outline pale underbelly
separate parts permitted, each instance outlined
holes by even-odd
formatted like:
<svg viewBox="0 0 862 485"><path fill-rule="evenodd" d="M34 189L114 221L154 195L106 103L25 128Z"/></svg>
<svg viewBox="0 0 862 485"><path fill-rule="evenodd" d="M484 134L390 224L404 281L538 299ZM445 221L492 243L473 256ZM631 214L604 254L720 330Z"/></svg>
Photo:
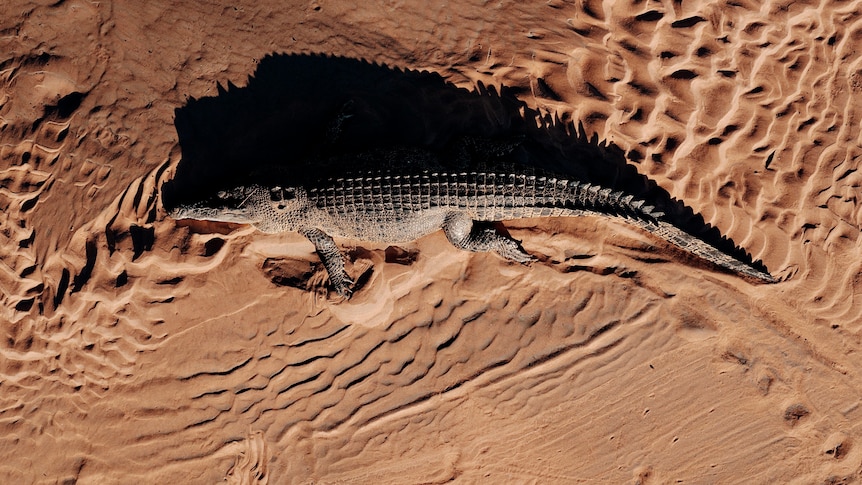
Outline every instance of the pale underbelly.
<svg viewBox="0 0 862 485"><path fill-rule="evenodd" d="M335 215L327 214L315 225L313 219L308 222L331 236L373 242L401 243L413 241L427 235L440 230L443 226L448 210L441 208L417 212L392 212L366 213L352 212L340 213Z"/></svg>

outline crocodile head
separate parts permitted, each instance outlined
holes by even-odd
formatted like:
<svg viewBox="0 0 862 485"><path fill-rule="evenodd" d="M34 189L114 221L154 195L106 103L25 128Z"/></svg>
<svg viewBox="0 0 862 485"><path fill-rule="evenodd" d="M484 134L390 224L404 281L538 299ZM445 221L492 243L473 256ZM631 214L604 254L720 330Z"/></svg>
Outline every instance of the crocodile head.
<svg viewBox="0 0 862 485"><path fill-rule="evenodd" d="M252 224L260 221L262 215L261 204L270 204L270 189L257 185L240 186L227 190L222 190L200 201L189 204L181 204L170 210L169 215L175 219L190 219L247 224Z"/></svg>

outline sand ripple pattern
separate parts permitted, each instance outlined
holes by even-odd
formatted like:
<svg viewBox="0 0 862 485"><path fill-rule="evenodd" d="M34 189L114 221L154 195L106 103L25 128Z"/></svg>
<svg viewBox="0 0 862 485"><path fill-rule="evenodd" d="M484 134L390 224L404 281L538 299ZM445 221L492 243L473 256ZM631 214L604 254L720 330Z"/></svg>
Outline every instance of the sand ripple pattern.
<svg viewBox="0 0 862 485"><path fill-rule="evenodd" d="M274 7L249 2L217 7L206 3L132 2L119 6L71 0L44 6L17 1L12 13L0 6L0 325L0 481L7 483L433 483L610 481L615 483L736 482L741 474L754 483L839 483L857 478L862 457L858 349L860 247L859 181L860 114L853 98L862 87L860 2L568 2L460 3L458 8L407 2L399 9L338 1ZM321 51L412 68L435 69L458 85L511 85L524 99L623 147L640 171L695 209L787 281L778 285L750 287L731 275L691 270L639 233L616 223L594 219L513 223L509 230L543 261L528 267L453 249L439 233L400 248L360 244L348 248L355 272L368 281L349 303L329 295L321 267L308 242L296 234L262 235L247 227L173 222L162 212L159 189L181 160L171 113L188 96L214 95L218 81L241 85L259 57L272 51Z"/></svg>
<svg viewBox="0 0 862 485"><path fill-rule="evenodd" d="M371 56L397 64L406 57L417 67L438 66L438 72L469 89L477 83L515 88L529 103L557 114L561 120L584 124L588 132L621 146L639 170L688 205L766 265L775 274L790 280L783 288L811 320L859 331L862 314L859 298L860 240L858 103L853 102L862 74L857 40L862 6L859 2L806 1L653 3L634 6L616 2L586 1L574 5L551 1L539 7L527 2L481 10L465 7L456 15L445 9L427 9L409 19L417 34L387 44L386 53ZM367 58L366 50L349 44L357 29L397 31L402 21L342 5L333 13L344 25L325 15L311 21L323 31L312 41L331 42L350 55ZM467 37L457 19L482 24ZM409 49L416 43L440 48L420 55Z"/></svg>
<svg viewBox="0 0 862 485"><path fill-rule="evenodd" d="M600 136L623 147L640 171L700 213L711 223L767 264L773 273L791 280L783 287L812 319L858 331L862 320L862 303L859 299L860 243L859 107L853 97L860 89L862 63L856 39L862 24L862 6L857 2L768 2L761 4L714 2L681 5L655 2L631 9L629 4L583 1L577 8L554 4L555 29L536 19L536 29L524 33L531 41L533 62L506 66L508 53L493 50L503 43L490 41L479 70L461 70L469 78L491 84L521 85L537 106L569 115ZM526 3L521 15L532 16Z"/></svg>

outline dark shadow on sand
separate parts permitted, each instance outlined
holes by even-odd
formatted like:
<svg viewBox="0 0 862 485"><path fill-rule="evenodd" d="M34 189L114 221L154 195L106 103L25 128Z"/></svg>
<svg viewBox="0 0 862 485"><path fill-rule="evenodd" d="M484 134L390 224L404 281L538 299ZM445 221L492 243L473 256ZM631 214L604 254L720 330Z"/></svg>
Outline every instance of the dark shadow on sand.
<svg viewBox="0 0 862 485"><path fill-rule="evenodd" d="M319 55L270 55L262 60L245 88L219 86L219 96L191 100L176 111L175 123L183 155L174 179L162 186L164 206L194 201L218 189L250 181L291 185L310 179L342 176L358 170L375 169L360 154L393 147L417 147L434 154L445 165L430 168L466 170L515 164L562 174L570 178L628 192L665 212L668 221L744 262L753 263L750 256L679 201L636 171L620 148L584 134L583 127L534 110L518 99L519 91L504 87L500 92L480 85L473 92L453 86L437 74L397 69L360 60ZM500 157L478 153L465 163L462 157L449 166L465 137L511 144L515 147ZM407 157L395 161L394 169L412 172L426 168L426 161ZM345 109L353 116L345 120L337 137L332 135L334 121ZM766 270L759 261L752 266Z"/></svg>

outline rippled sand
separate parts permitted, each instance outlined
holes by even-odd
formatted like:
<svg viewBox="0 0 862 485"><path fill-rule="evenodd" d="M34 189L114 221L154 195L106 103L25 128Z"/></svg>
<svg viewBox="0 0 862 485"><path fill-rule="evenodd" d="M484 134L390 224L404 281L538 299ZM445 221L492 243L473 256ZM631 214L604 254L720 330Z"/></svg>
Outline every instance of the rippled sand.
<svg viewBox="0 0 862 485"><path fill-rule="evenodd" d="M526 483L855 483L862 477L860 357L862 324L861 175L862 2L549 2L382 2L355 8L343 2L247 2L231 7L205 2L7 2L0 6L0 317L0 482L6 483ZM365 284L348 303L329 293L313 247L297 234L264 235L244 226L173 221L164 214L161 189L180 170L183 151L173 117L189 100L220 96L220 86L246 87L260 60L271 53L323 54L401 70L429 71L467 91L507 89L530 107L621 149L631 165L767 266L782 282L761 286L690 260L621 223L596 218L517 221L505 227L543 261L524 267L491 255L459 252L439 232L399 248L342 240ZM292 156L291 132L260 141L273 153ZM318 115L313 105L295 117Z"/></svg>

